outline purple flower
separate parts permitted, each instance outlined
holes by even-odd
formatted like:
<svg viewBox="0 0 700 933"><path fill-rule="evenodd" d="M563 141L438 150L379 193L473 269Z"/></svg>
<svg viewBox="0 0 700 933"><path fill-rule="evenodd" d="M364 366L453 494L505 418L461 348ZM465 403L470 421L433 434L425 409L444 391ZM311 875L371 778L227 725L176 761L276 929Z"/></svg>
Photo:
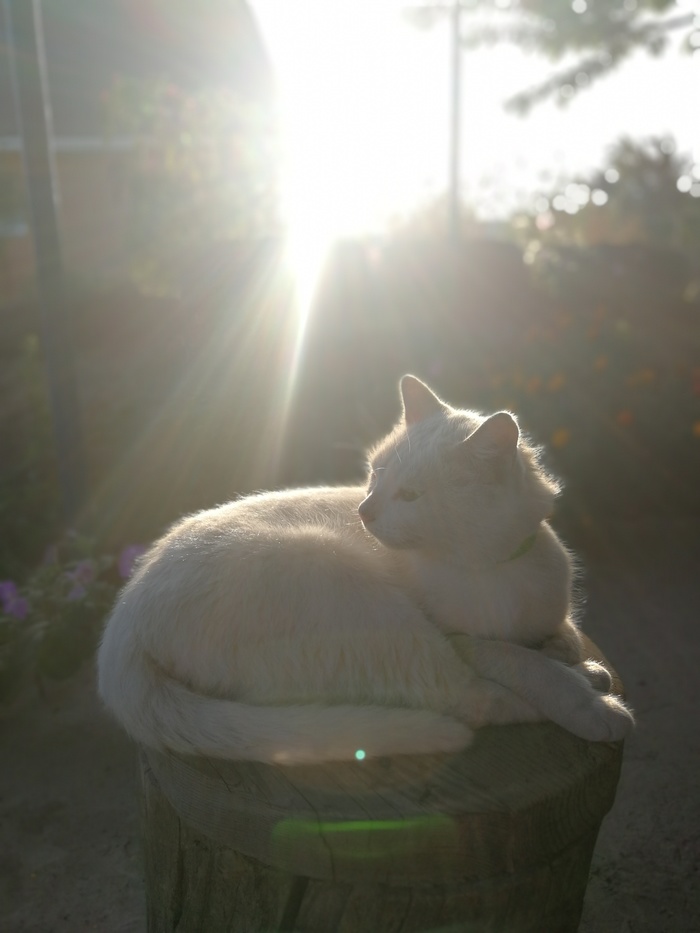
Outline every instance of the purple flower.
<svg viewBox="0 0 700 933"><path fill-rule="evenodd" d="M4 613L19 619L24 619L28 615L30 608L29 602L18 594L16 584L9 580L0 582L0 599Z"/></svg>
<svg viewBox="0 0 700 933"><path fill-rule="evenodd" d="M73 581L78 584L88 584L94 580L96 575L96 570L94 562L89 559L85 559L78 562L74 568L66 574Z"/></svg>
<svg viewBox="0 0 700 933"><path fill-rule="evenodd" d="M10 580L0 582L0 599L6 611L8 603L14 600L17 596L17 588L15 583Z"/></svg>
<svg viewBox="0 0 700 933"><path fill-rule="evenodd" d="M95 579L96 573L95 563L87 558L78 562L72 570L65 572L65 578L71 582L72 586L67 595L67 599L71 601L76 601L82 599L87 593L86 587Z"/></svg>
<svg viewBox="0 0 700 933"><path fill-rule="evenodd" d="M29 602L23 597L17 596L13 599L5 602L4 609L7 614L19 619L24 619L28 615L30 608Z"/></svg>
<svg viewBox="0 0 700 933"><path fill-rule="evenodd" d="M66 598L70 601L77 601L83 599L87 591L85 586L80 583L76 583L71 589L68 593Z"/></svg>
<svg viewBox="0 0 700 933"><path fill-rule="evenodd" d="M137 544L125 546L119 556L118 563L118 567L120 575L123 579L128 579L132 574L135 568L136 563L139 557L144 554L146 550L145 546Z"/></svg>

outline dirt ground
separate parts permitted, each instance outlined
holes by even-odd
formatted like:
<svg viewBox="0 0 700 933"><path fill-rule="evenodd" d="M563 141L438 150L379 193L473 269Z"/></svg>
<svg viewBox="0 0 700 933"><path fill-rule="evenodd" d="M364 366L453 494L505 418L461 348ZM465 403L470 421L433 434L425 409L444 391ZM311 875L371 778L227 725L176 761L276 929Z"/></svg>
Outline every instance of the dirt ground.
<svg viewBox="0 0 700 933"><path fill-rule="evenodd" d="M625 748L623 772L615 805L603 824L593 862L580 933L696 933L700 928L700 746L698 715L700 708L700 538L697 522L650 523L594 533L585 552L587 601L583 625L621 673L639 726ZM101 711L95 696L91 670L76 681L51 688L45 702L31 695L0 722L2 759L0 774L0 929L6 933L144 933L145 915L138 831L138 791L135 749Z"/></svg>

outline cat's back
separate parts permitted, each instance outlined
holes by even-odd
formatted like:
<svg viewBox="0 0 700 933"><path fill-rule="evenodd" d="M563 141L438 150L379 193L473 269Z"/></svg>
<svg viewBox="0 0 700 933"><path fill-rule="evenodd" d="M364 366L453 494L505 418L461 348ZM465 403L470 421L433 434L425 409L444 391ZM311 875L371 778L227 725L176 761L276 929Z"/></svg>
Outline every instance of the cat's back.
<svg viewBox="0 0 700 933"><path fill-rule="evenodd" d="M187 516L174 525L149 551L132 579L134 588L146 582L154 588L157 579L168 576L190 585L199 577L204 581L260 558L339 543L365 551L373 545L358 516L357 506L365 494L361 487L311 487L255 494Z"/></svg>
<svg viewBox="0 0 700 933"><path fill-rule="evenodd" d="M296 530L315 527L338 533L363 532L357 509L365 491L360 487L308 487L304 488L259 493L235 500L218 507L196 513L184 519L173 529L174 535L202 543L209 540L214 545L240 541L250 545L270 537L277 540Z"/></svg>
<svg viewBox="0 0 700 933"><path fill-rule="evenodd" d="M309 487L261 493L235 501L224 508L233 522L246 528L260 526L279 528L321 524L329 528L344 529L351 524L361 525L357 510L360 501L364 498L365 490L361 487L338 486L334 487Z"/></svg>
<svg viewBox="0 0 700 933"><path fill-rule="evenodd" d="M377 555L377 545L358 520L357 505L365 493L360 487L322 487L253 495L183 518L149 550L124 590L113 613L112 629L126 621L140 631L140 639L153 655L167 654L167 665L174 669L175 659L163 646L162 637L190 631L192 619L196 617L198 637L216 643L222 630L229 628L234 609L238 635L247 627L253 632L262 630L260 620L274 617L277 626L306 615L317 617L306 603L326 597L329 605L334 605L337 592L384 586L394 578L390 566ZM301 604L290 614L290 601L296 593Z"/></svg>

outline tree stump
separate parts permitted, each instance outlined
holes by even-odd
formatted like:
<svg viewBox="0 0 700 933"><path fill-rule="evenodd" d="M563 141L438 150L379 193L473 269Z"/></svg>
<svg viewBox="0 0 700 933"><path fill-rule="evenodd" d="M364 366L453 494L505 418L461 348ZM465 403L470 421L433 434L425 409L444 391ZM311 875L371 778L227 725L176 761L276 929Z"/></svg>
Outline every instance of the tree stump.
<svg viewBox="0 0 700 933"><path fill-rule="evenodd" d="M490 727L479 730L473 746L458 755L412 756L310 766L279 766L188 757L142 750L144 839L149 933L294 933L458 933L574 933L578 927L594 846L602 819L614 802L622 758L622 743L589 743L550 723Z"/></svg>

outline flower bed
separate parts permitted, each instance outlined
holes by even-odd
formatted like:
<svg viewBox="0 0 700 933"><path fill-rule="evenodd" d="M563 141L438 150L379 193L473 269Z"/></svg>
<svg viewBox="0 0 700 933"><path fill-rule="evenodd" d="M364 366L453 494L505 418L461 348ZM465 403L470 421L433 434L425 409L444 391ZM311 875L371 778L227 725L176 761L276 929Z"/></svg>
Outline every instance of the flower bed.
<svg viewBox="0 0 700 933"><path fill-rule="evenodd" d="M138 545L125 546L118 555L93 554L90 542L74 532L68 534L60 543L49 548L40 566L23 581L5 580L0 582L0 703L11 702L26 682L32 680L41 688L45 678L60 680L71 676L94 653L105 616L114 601L118 589L130 575L136 561L144 549Z"/></svg>

